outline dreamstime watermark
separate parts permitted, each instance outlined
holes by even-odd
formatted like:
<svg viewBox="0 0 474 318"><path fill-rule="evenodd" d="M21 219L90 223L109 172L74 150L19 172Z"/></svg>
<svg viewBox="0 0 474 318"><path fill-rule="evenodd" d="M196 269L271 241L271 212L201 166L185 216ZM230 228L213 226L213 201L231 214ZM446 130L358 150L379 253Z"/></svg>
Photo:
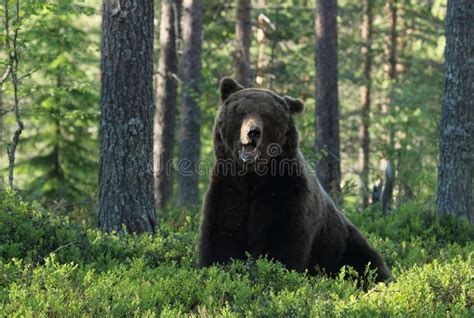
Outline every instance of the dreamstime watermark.
<svg viewBox="0 0 474 318"><path fill-rule="evenodd" d="M160 175L168 175L177 174L184 177L199 176L219 175L228 176L243 176L250 173L259 176L299 176L305 173L305 171L313 173L315 172L319 159L302 160L304 158L294 158L290 159L282 157L283 153L283 149L281 145L276 143L271 143L264 149L265 153L258 149L258 158L254 162L248 163L239 159L237 154L235 158L231 158L212 160L201 159L194 161L187 159L172 159L165 162L163 161L154 164L153 162L149 164L148 172Z"/></svg>

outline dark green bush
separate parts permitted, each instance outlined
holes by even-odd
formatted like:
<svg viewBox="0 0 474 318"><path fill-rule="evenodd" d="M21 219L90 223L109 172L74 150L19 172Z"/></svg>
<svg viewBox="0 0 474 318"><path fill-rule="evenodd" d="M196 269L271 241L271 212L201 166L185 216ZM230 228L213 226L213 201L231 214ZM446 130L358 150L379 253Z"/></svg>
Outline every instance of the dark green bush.
<svg viewBox="0 0 474 318"><path fill-rule="evenodd" d="M350 218L368 235L371 242L385 255L393 270L397 281L387 284L372 284L367 291L358 289L355 281L343 279L344 272L337 278L315 277L288 271L279 264L263 259L234 262L226 267L197 268L195 247L197 238L198 215L193 210L182 213L176 210L162 222L156 236L145 235L140 237L107 235L87 227L50 214L37 205L24 202L12 194L2 193L0 197L0 316L188 316L254 316L303 317L326 316L472 316L474 312L474 287L473 244L466 224L439 219L433 213L428 220L423 209L415 209L415 205L407 205L386 218L373 211L362 212L349 211Z"/></svg>
<svg viewBox="0 0 474 318"><path fill-rule="evenodd" d="M0 259L4 260L9 260L13 258L21 258L28 262L37 262L54 251L71 242L82 243L85 232L80 225L70 223L67 218L60 218L47 213L34 203L30 204L24 202L20 200L15 196L2 191L0 194Z"/></svg>
<svg viewBox="0 0 474 318"><path fill-rule="evenodd" d="M182 263L193 264L196 236L195 232L187 230L189 220L183 222L177 232L173 227L163 224L155 237L144 235L138 238L130 235L117 236L102 233L94 229L87 228L84 224L76 224L63 217L53 215L44 210L40 206L23 202L13 195L3 192L0 196L0 259L7 261L13 258L22 259L26 262L35 264L43 262L44 258L54 252L57 261L62 263L73 262L80 265L91 264L99 268L106 268L112 263L120 263L134 257L143 257L149 266L155 266L164 261Z"/></svg>

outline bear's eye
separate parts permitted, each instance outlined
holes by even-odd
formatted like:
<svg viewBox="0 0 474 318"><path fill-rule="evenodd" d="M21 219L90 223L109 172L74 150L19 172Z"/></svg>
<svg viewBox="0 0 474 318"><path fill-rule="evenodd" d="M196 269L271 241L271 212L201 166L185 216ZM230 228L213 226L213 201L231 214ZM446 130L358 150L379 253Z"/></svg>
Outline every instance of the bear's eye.
<svg viewBox="0 0 474 318"><path fill-rule="evenodd" d="M239 112L238 111L237 116L239 119L244 119L244 118L246 115L246 113L244 112Z"/></svg>

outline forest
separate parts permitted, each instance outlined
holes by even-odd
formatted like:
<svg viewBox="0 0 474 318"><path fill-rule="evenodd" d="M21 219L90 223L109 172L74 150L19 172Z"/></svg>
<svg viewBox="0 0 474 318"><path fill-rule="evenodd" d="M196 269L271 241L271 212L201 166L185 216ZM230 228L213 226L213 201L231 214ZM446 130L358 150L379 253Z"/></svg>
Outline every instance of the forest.
<svg viewBox="0 0 474 318"><path fill-rule="evenodd" d="M0 0L0 316L41 317L97 316L350 317L424 316L474 317L474 2L470 0L212 0ZM350 263L341 264L336 272L295 266L285 260L296 251L290 248L280 257L273 257L272 250L242 251L242 255L221 262L202 263L207 229L206 216L213 211L212 194L219 203L216 221L228 216L223 227L254 220L239 208L257 206L263 202L272 207L269 214L255 219L271 222L294 199L287 190L302 198L300 185L263 182L274 179L251 175L268 189L286 189L263 199L233 193L224 199L226 187L214 168L225 152L235 154L237 164L249 167L248 158L264 159L255 138L265 141L268 131L278 129L275 109L251 122L263 121L263 131L238 128L240 152L234 152L223 138L220 116L228 116L229 128L247 121L248 113L232 120L224 108L244 92L272 94L286 109L285 119L298 130L297 156L301 154L329 207L315 209L318 223L332 211L355 227L382 257L392 277L380 281L370 261L362 272ZM251 138L257 156L247 150L242 138ZM277 227L262 228L261 237L277 233ZM332 255L331 249L320 248L316 253ZM277 151L288 151L283 141ZM223 244L214 232L217 247ZM225 246L221 253L233 255ZM247 205L242 198L254 198ZM251 230L237 227L239 233ZM310 227L308 219L301 229ZM274 242L286 241L285 235Z"/></svg>

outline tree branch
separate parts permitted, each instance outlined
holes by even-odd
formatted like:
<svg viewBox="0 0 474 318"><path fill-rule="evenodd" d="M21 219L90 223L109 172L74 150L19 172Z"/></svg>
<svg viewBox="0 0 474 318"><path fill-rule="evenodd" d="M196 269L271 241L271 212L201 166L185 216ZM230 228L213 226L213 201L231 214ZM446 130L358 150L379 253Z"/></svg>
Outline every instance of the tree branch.
<svg viewBox="0 0 474 318"><path fill-rule="evenodd" d="M1 86L6 79L7 79L10 74L11 67L12 66L8 65L4 73L0 78L0 84Z"/></svg>

